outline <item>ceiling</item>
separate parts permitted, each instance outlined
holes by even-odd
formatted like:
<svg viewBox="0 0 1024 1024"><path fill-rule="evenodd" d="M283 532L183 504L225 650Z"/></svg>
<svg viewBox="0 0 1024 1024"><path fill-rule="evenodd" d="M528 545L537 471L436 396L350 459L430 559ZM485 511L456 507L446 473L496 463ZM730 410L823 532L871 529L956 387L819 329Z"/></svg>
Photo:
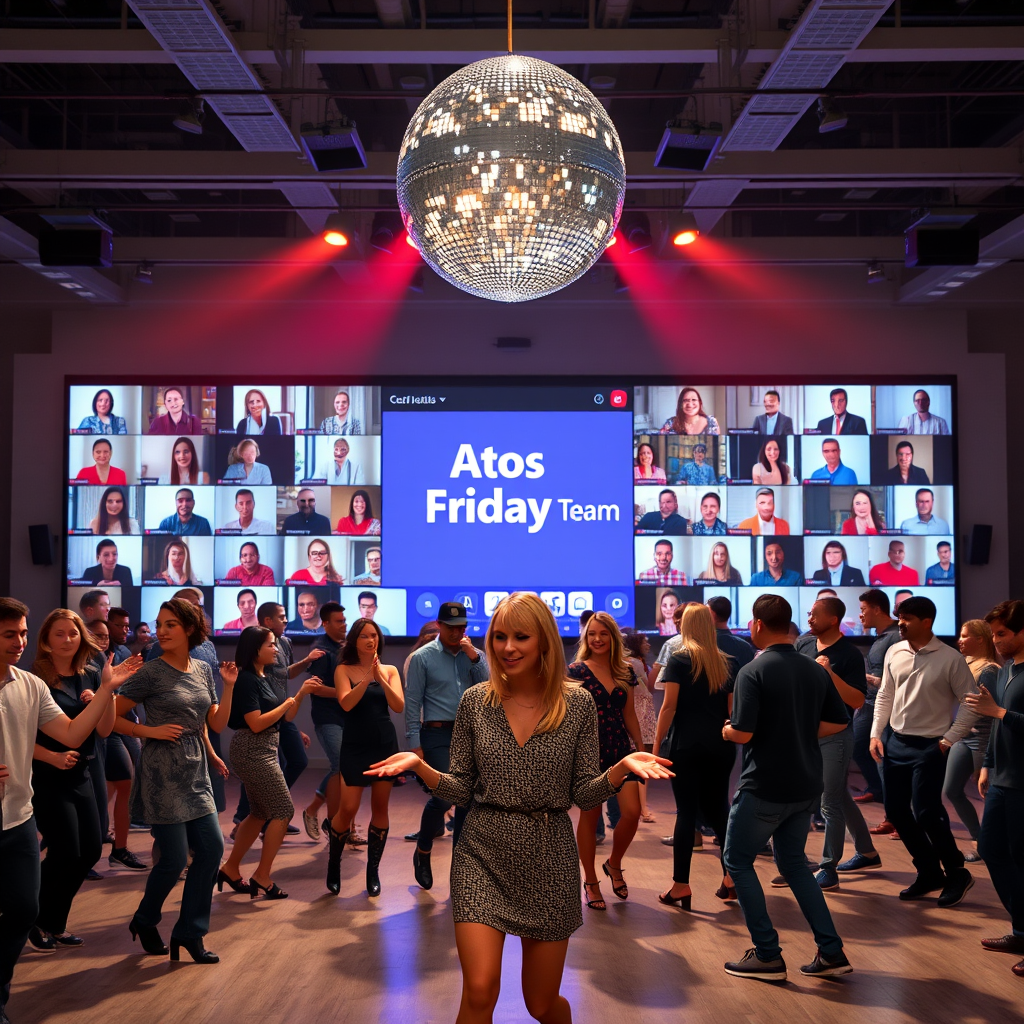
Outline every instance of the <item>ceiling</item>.
<svg viewBox="0 0 1024 1024"><path fill-rule="evenodd" d="M971 218L983 238L981 273L1024 256L1024 7L1014 0L649 0L515 0L515 51L551 59L591 86L611 113L627 154L627 208L648 215L657 242L675 211L692 208L706 234L755 249L763 260L849 263L882 259L902 301L939 301L959 271L903 271L900 255L903 231L923 218ZM367 226L374 212L396 209L394 172L403 130L422 97L459 66L505 49L505 0L84 0L3 0L0 16L0 258L32 267L41 209L59 205L97 210L115 231L115 268L92 275L93 301L123 301L123 283L142 253L155 264L201 264L219 252L223 263L256 260L279 240L308 238L335 209L352 210ZM354 120L369 160L366 170L316 173L295 141L301 124L341 116ZM723 125L723 143L706 171L682 172L654 168L654 154L668 121L679 116ZM822 135L815 107L822 95L847 116L847 127ZM192 110L197 97L205 101L201 135L184 132L171 122Z"/></svg>

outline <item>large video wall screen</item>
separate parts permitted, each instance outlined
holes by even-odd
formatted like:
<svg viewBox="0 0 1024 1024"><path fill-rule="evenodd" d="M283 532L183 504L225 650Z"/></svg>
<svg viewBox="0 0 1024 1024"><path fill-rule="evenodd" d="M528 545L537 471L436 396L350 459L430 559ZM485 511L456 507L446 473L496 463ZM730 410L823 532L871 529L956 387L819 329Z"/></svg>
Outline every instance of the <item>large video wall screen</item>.
<svg viewBox="0 0 1024 1024"><path fill-rule="evenodd" d="M67 597L72 608L87 590L100 588L136 619L155 621L160 602L185 585L200 589L217 636L236 636L266 600L285 605L291 635L318 632L321 603L339 599L350 615L372 616L389 636L414 636L447 599L467 604L470 634L482 635L497 601L515 589L540 593L568 637L576 634L579 613L593 607L653 635L672 635L672 609L680 602L722 594L732 599L734 630L745 631L754 599L767 590L786 595L799 626L821 589L835 590L849 608L844 631L859 634L857 595L868 586L882 587L896 605L907 594L927 593L938 609L937 634L955 633L957 540L954 387L951 379L847 383L805 380L797 384L617 379L576 381L498 379L445 382L376 379L333 383L214 380L191 383L109 379L67 381Z"/></svg>

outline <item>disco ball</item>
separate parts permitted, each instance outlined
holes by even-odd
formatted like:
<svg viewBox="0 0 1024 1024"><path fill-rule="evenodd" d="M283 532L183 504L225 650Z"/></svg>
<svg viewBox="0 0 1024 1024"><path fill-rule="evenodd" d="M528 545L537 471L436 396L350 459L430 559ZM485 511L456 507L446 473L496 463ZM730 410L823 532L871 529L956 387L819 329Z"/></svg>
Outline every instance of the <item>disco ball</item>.
<svg viewBox="0 0 1024 1024"><path fill-rule="evenodd" d="M398 160L397 185L399 205L407 231L428 264L441 276L463 291L496 301L521 302L553 293L579 278L595 263L613 236L624 202L625 170L622 149L615 127L602 105L580 82L555 65L529 57L509 55L475 62L452 75L431 92L417 110L405 132Z"/></svg>

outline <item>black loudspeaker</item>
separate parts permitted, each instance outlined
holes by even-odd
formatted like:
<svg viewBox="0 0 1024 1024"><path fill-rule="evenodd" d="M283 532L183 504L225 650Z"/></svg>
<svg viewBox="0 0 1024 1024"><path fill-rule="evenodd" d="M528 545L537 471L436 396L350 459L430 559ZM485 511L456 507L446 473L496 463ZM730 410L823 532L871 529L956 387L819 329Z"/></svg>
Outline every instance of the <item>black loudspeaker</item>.
<svg viewBox="0 0 1024 1024"><path fill-rule="evenodd" d="M99 228L94 229L77 228L60 230L48 229L41 232L38 239L39 261L44 266L68 267L72 266L105 267L112 267L112 236L110 232Z"/></svg>
<svg viewBox="0 0 1024 1024"><path fill-rule="evenodd" d="M979 258L979 233L977 228L970 226L956 229L948 228L913 228L905 234L905 267L952 266L975 266Z"/></svg>
<svg viewBox="0 0 1024 1024"><path fill-rule="evenodd" d="M34 565L40 565L49 566L54 564L55 552L55 538L47 524L36 524L28 527L32 561Z"/></svg>
<svg viewBox="0 0 1024 1024"><path fill-rule="evenodd" d="M989 561L992 536L992 525L975 524L972 529L968 542L968 565L986 565Z"/></svg>

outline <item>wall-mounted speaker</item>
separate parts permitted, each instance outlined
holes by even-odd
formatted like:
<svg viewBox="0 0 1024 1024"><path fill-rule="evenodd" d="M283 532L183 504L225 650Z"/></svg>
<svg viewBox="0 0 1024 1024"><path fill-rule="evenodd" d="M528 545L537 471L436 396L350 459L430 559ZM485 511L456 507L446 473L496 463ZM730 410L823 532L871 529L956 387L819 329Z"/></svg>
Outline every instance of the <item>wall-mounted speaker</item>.
<svg viewBox="0 0 1024 1024"><path fill-rule="evenodd" d="M36 524L28 527L32 561L34 565L40 565L49 566L54 564L55 554L55 537L47 524Z"/></svg>
<svg viewBox="0 0 1024 1024"><path fill-rule="evenodd" d="M975 524L968 539L968 565L986 565L989 561L992 536L992 525Z"/></svg>

